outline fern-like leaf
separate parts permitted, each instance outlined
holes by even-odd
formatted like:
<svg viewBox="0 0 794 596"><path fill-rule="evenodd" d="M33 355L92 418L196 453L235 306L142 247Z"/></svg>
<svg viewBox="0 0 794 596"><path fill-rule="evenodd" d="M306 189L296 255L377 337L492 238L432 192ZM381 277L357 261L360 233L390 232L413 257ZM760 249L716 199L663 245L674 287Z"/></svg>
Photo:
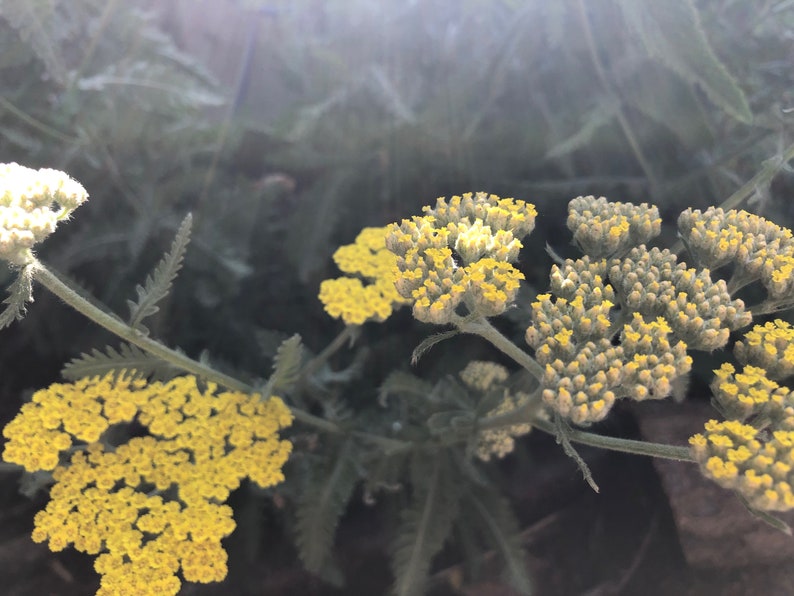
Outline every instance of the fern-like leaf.
<svg viewBox="0 0 794 596"><path fill-rule="evenodd" d="M20 269L15 280L8 288L8 296L3 302L6 306L0 315L0 329L7 327L16 320L23 319L25 312L25 303L33 301L32 290L32 284L34 277L35 266L29 264Z"/></svg>
<svg viewBox="0 0 794 596"><path fill-rule="evenodd" d="M282 394L291 391L299 379L303 355L303 348L300 335L296 334L281 343L276 352L274 359L273 372L262 393L267 396L274 394Z"/></svg>
<svg viewBox="0 0 794 596"><path fill-rule="evenodd" d="M396 539L392 562L395 579L393 590L394 596L413 596L423 593L433 557L439 552L450 533L457 514L459 501L459 492L450 477L451 473L449 464L445 453L441 452L430 458L425 454L417 454L412 461L412 473L413 493L410 506L403 511L398 535Z"/></svg>
<svg viewBox="0 0 794 596"><path fill-rule="evenodd" d="M181 223L169 252L165 254L151 275L147 276L144 286L139 285L135 288L138 296L137 302L128 301L130 312L129 325L134 328L141 328L141 322L146 318L160 311L157 303L168 295L174 280L180 270L189 239L192 222L192 215L188 214Z"/></svg>
<svg viewBox="0 0 794 596"><path fill-rule="evenodd" d="M297 508L296 541L299 555L307 570L314 573L319 573L327 566L336 528L359 478L355 463L352 459L353 444L352 440L347 440L330 456L309 470L306 484L302 489Z"/></svg>
<svg viewBox="0 0 794 596"><path fill-rule="evenodd" d="M713 51L701 26L698 12L691 0L619 0L619 5L629 28L640 40L651 57L665 65L688 82L699 86L713 103L741 122L748 123L753 119L745 94Z"/></svg>
<svg viewBox="0 0 794 596"><path fill-rule="evenodd" d="M136 378L153 376L157 378L168 379L174 376L175 369L161 360L150 355L132 344L122 343L117 350L111 346L106 346L103 352L95 347L90 354L83 353L66 364L62 370L63 377L69 380L75 380L86 377L103 376L112 371L126 371L126 375Z"/></svg>
<svg viewBox="0 0 794 596"><path fill-rule="evenodd" d="M445 340L455 336L461 332L456 329L435 334L428 337L421 342L414 350L411 357L411 364L416 365L423 355L430 349L437 344Z"/></svg>
<svg viewBox="0 0 794 596"><path fill-rule="evenodd" d="M532 591L532 583L526 568L526 555L521 545L519 524L514 515L508 502L491 488L477 487L473 487L465 492L466 509L471 509L474 515L470 517L466 516L467 524L472 518L477 520L486 542L501 556L505 563L507 579L513 588L522 594L529 595Z"/></svg>
<svg viewBox="0 0 794 596"><path fill-rule="evenodd" d="M618 112L618 106L616 102L603 100L582 116L582 123L576 132L556 144L548 150L545 156L548 159L555 159L573 152L590 144L594 136L600 129L614 120Z"/></svg>

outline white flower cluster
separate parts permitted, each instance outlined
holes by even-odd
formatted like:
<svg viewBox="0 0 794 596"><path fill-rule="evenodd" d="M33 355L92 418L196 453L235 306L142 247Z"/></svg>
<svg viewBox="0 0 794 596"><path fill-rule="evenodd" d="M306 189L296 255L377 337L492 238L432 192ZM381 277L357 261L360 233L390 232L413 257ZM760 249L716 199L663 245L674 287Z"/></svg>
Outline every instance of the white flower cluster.
<svg viewBox="0 0 794 596"><path fill-rule="evenodd" d="M42 169L36 170L14 163L0 164L0 258L16 265L23 265L29 262L32 256L30 249L54 231L58 222L66 218L87 199L88 195L83 186L63 172L52 169Z"/></svg>

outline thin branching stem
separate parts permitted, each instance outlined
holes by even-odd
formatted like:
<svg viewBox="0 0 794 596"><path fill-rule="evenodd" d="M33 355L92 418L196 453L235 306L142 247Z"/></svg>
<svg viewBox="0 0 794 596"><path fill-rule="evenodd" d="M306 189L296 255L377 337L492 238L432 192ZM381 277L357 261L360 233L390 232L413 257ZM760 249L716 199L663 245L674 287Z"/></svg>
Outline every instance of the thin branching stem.
<svg viewBox="0 0 794 596"><path fill-rule="evenodd" d="M524 351L502 334L485 318L481 317L473 320L461 319L454 322L461 332L477 335L485 339L495 347L520 365L533 375L536 379L541 380L544 374L544 369L531 355Z"/></svg>
<svg viewBox="0 0 794 596"><path fill-rule="evenodd" d="M574 429L570 429L567 437L570 441L599 448L638 455L645 455L665 459L687 462L694 462L688 447L609 437ZM558 431L554 423L539 418L531 424L542 431L556 436Z"/></svg>
<svg viewBox="0 0 794 596"><path fill-rule="evenodd" d="M34 275L36 280L71 307L92 321L119 337L180 369L221 385L229 389L246 393L255 393L254 387L193 359L180 352L174 350L134 329L116 315L104 311L73 290L43 264L39 261L33 261ZM294 407L290 409L295 419L303 423L331 433L339 433L344 432L338 425Z"/></svg>

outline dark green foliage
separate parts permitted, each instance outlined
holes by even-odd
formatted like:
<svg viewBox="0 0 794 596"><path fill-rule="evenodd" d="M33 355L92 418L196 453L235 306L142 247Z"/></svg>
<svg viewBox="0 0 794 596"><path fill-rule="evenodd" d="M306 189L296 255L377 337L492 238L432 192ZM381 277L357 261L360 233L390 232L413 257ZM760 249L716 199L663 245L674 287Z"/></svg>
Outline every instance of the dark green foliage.
<svg viewBox="0 0 794 596"><path fill-rule="evenodd" d="M152 377L160 379L172 378L178 371L173 367L159 359L150 355L133 345L122 342L117 349L107 345L103 351L96 348L92 349L90 353L83 353L64 366L62 374L67 380L76 380L85 377L103 376L110 372L115 371L119 374L123 371L135 377Z"/></svg>
<svg viewBox="0 0 794 596"><path fill-rule="evenodd" d="M448 456L442 449L433 453L417 452L411 460L412 491L409 505L402 510L401 521L394 544L393 566L395 579L393 590L394 596L410 596L423 593L433 558L441 549L449 535L458 512L460 493L453 479Z"/></svg>
<svg viewBox="0 0 794 596"><path fill-rule="evenodd" d="M334 446L328 455L307 464L300 487L296 511L295 539L300 557L307 569L314 573L320 573L329 562L336 528L359 478L358 470L353 462L355 445L352 440L346 440Z"/></svg>

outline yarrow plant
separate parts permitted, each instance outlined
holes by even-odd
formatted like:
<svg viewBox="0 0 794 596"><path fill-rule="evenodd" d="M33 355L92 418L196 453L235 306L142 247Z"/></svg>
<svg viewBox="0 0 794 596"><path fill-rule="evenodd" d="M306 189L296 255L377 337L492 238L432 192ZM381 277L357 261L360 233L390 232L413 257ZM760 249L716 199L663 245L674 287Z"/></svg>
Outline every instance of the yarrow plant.
<svg viewBox="0 0 794 596"><path fill-rule="evenodd" d="M228 556L221 542L236 526L227 499L246 479L264 489L282 484L295 500L295 543L307 570L328 574L335 527L358 483L368 503L379 493L408 488L392 553L396 595L422 594L433 559L456 529L505 557L513 586L522 594L531 590L517 540L517 522L507 502L483 476L482 466L513 451L517 440L534 429L555 435L595 489L597 485L573 443L696 463L706 478L737 492L749 509L785 529L769 512L794 509L794 391L784 384L794 373L794 329L785 320L752 321L794 305L794 238L789 230L748 212L730 209L686 210L678 220L678 233L697 267L689 267L673 250L651 246L662 230L657 207L585 196L569 202L567 225L582 256L553 263L547 291L528 301L527 326L511 340L489 321L516 307L522 283L521 250L536 224L537 210L528 202L479 192L439 199L421 214L381 228L364 228L352 244L339 247L332 259L346 276L321 282L318 297L329 315L346 323L342 333L317 355L304 360L297 335L280 344L271 376L248 384L151 337L142 323L171 288L189 239L191 218L185 219L170 250L136 294L127 322L82 297L36 258L32 248L88 197L81 186L63 173L0 165L0 256L18 273L0 320L3 327L23 315L35 280L127 343L75 359L64 371L70 380L36 392L4 430L4 461L48 476L50 503L35 516L32 539L58 551L70 545L93 556L101 581L99 594L177 594L182 582L218 582L226 576ZM377 406L354 413L329 397L328 384L347 380L352 373L329 371L332 357L362 324L383 322L405 304L419 322L446 327L416 348L414 360L433 346L457 334L477 334L514 364L477 359L432 382L398 369L383 381ZM663 445L600 435L587 429L605 418L620 400L662 400L674 393L696 364L697 352L714 353L725 360L714 372L713 402L719 414L685 445ZM293 478L282 471L294 447L285 435L292 423L312 430L323 449L307 446ZM755 307L743 302L763 293Z"/></svg>

